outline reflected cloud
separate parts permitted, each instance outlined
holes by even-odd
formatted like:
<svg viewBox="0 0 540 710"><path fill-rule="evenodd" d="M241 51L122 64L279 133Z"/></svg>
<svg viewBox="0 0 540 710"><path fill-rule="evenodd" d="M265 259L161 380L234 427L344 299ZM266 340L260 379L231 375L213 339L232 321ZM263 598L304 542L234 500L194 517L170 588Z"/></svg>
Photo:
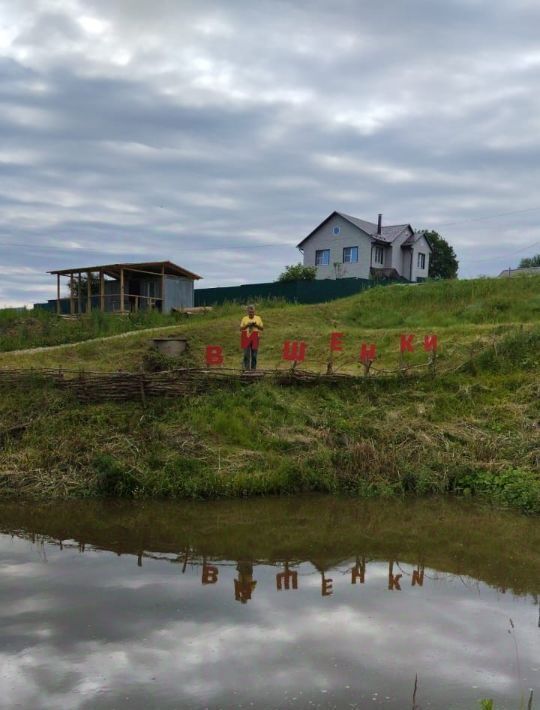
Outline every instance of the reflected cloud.
<svg viewBox="0 0 540 710"><path fill-rule="evenodd" d="M419 676L420 702L443 708L453 701L472 708L479 697L494 697L497 703L512 705L537 678L538 576L530 567L531 594L513 595L504 592L521 563L514 553L512 567L503 566L505 544L501 543L496 587L464 572L483 563L474 557L486 554L469 541L470 557L461 561L462 573L429 564L438 556L436 537L425 527L434 511L430 504L414 507L415 532L424 528L427 535L408 540L410 515L392 503L379 520L380 507L333 501L334 539L325 524L324 511L305 517L320 504L308 501L296 510L303 534L296 540L294 506L280 500L255 503L253 508L239 504L98 506L0 506L0 527L13 533L0 535L0 622L4 631L0 640L0 690L7 707L57 708L116 707L226 707L253 703L258 707L309 706L310 702L324 707L372 704L402 709L410 699L415 675ZM533 522L522 518L488 513L479 527L511 530L525 541L525 526L534 545ZM459 538L458 509L448 508L446 515L433 516L437 531L450 524ZM384 555L394 544L397 538L403 555ZM229 550L238 549L237 558L222 555L224 541ZM355 544L366 549L351 554L351 541L360 534ZM515 642L519 647L520 675L516 669ZM165 533L167 520L181 525ZM281 535L289 554L278 551ZM396 537L390 525L397 525L402 533ZM321 527L329 531L317 543ZM236 536L241 518L243 534ZM259 534L250 534L251 522ZM516 553L509 533L507 542Z"/></svg>

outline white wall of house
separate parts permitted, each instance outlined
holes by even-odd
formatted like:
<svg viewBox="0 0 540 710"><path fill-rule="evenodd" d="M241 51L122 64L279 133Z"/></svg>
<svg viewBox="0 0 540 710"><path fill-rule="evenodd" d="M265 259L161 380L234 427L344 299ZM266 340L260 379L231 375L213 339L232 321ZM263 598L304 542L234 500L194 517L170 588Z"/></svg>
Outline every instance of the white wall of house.
<svg viewBox="0 0 540 710"><path fill-rule="evenodd" d="M372 268L390 268L392 265L392 250L391 245L383 245L382 243L378 244L372 243L372 255L371 264ZM377 258L377 248L381 248L383 252L383 259L382 264Z"/></svg>
<svg viewBox="0 0 540 710"><path fill-rule="evenodd" d="M420 278L427 279L429 270L429 262L431 251L426 239L422 235L415 243L412 248L412 268L411 281L416 281ZM424 268L420 268L418 256L420 254L425 254L425 264ZM404 277L409 278L408 274L406 272Z"/></svg>
<svg viewBox="0 0 540 710"><path fill-rule="evenodd" d="M413 233L410 228L406 228L392 243L392 262L390 265L401 275L408 279L410 271L410 266L406 271L404 261L404 257L407 250L401 248L402 245Z"/></svg>
<svg viewBox="0 0 540 710"><path fill-rule="evenodd" d="M400 274L406 279L410 280L411 272L411 266L412 248L405 248L401 249L403 262L403 269Z"/></svg>
<svg viewBox="0 0 540 710"><path fill-rule="evenodd" d="M317 266L317 279L331 279L352 277L370 279L370 267L379 268L393 268L403 277L414 282L428 277L430 255L431 251L426 239L422 236L409 248L402 248L402 244L412 235L411 228L407 228L389 245L375 245L371 237L338 215L335 215L313 233L303 247L303 261L305 266ZM358 247L358 262L343 263L345 247ZM323 250L330 250L328 265L316 265L316 253ZM375 261L375 246L383 246L383 264ZM419 260L419 254L425 254L424 267ZM339 229L339 233L335 234L333 229Z"/></svg>
<svg viewBox="0 0 540 710"><path fill-rule="evenodd" d="M368 279L370 275L371 257L371 238L346 220L335 214L334 217L320 227L305 244L303 248L304 266L316 266L316 250L330 249L329 266L317 266L317 279L330 279L351 277ZM343 263L343 248L358 246L358 263ZM339 235L334 235L334 228L339 228Z"/></svg>

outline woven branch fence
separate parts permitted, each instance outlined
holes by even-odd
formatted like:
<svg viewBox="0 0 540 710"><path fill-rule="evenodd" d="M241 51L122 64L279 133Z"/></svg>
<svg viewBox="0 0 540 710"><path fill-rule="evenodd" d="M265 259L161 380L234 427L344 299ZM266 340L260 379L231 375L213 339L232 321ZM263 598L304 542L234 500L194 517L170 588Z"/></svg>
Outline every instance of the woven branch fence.
<svg viewBox="0 0 540 710"><path fill-rule="evenodd" d="M101 372L48 369L0 369L0 388L47 386L69 391L81 402L124 401L139 399L144 403L147 397L175 397L203 392L215 387L252 384L262 381L269 381L277 385L358 384L376 380L426 374L432 377L436 374L447 374L457 371L466 365L468 361L444 371L437 367L435 357L426 363L413 365L406 364L395 370L386 370L365 366L363 375L328 371L324 373L302 370L294 366L288 369L260 370L248 372L222 368L205 369L201 368L177 369L153 373L131 372Z"/></svg>

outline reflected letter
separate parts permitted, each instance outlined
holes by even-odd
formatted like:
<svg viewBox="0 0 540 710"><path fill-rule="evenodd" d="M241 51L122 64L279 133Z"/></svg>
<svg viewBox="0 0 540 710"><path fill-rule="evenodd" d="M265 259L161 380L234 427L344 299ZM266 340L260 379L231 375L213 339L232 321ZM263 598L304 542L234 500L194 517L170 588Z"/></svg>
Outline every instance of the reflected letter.
<svg viewBox="0 0 540 710"><path fill-rule="evenodd" d="M423 586L424 578L424 565L419 565L417 570L413 570L412 575L412 579L411 584L413 587L417 584L421 587Z"/></svg>
<svg viewBox="0 0 540 710"><path fill-rule="evenodd" d="M285 571L276 574L276 586L278 591L282 591L283 589L288 590L291 588L291 582L292 584L292 589L297 591L298 587L298 571L289 571L288 565L285 565Z"/></svg>
<svg viewBox="0 0 540 710"><path fill-rule="evenodd" d="M357 559L355 567L352 568L351 573L351 584L356 584L357 580L363 585L365 581L365 573L366 565L364 557L360 560Z"/></svg>
<svg viewBox="0 0 540 710"><path fill-rule="evenodd" d="M217 567L213 565L208 565L205 563L203 563L202 572L202 585L214 584L218 582L218 575L219 571Z"/></svg>
<svg viewBox="0 0 540 710"><path fill-rule="evenodd" d="M321 573L321 596L331 596L333 593L333 579L325 577L324 573Z"/></svg>
<svg viewBox="0 0 540 710"><path fill-rule="evenodd" d="M402 574L393 575L393 564L395 564L391 561L389 562L388 585L388 590L396 590L401 591L400 583L399 582L402 576Z"/></svg>

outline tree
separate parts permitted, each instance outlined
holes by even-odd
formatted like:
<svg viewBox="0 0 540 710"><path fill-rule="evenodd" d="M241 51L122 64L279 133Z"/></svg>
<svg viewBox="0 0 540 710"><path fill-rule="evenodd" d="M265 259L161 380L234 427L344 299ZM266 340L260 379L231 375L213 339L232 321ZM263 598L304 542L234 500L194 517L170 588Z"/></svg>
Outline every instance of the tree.
<svg viewBox="0 0 540 710"><path fill-rule="evenodd" d="M522 258L519 264L519 268L523 268L540 267L540 254L536 254L535 256L531 257Z"/></svg>
<svg viewBox="0 0 540 710"><path fill-rule="evenodd" d="M313 266L305 266L300 263L286 266L284 271L280 275L278 279L279 282L287 282L300 280L311 281L316 278L317 269Z"/></svg>
<svg viewBox="0 0 540 710"><path fill-rule="evenodd" d="M458 269L459 263L453 248L438 232L425 230L424 233L432 248L432 252L429 262L429 270L428 274L430 278L451 279L457 278Z"/></svg>
<svg viewBox="0 0 540 710"><path fill-rule="evenodd" d="M78 298L79 288L79 278L76 276L73 280L68 282L68 292L72 293L73 298ZM92 274L91 285L91 294L96 295L100 293L100 279L96 274ZM81 297L87 297L87 290L88 276L85 274L81 274L80 280L81 292Z"/></svg>

